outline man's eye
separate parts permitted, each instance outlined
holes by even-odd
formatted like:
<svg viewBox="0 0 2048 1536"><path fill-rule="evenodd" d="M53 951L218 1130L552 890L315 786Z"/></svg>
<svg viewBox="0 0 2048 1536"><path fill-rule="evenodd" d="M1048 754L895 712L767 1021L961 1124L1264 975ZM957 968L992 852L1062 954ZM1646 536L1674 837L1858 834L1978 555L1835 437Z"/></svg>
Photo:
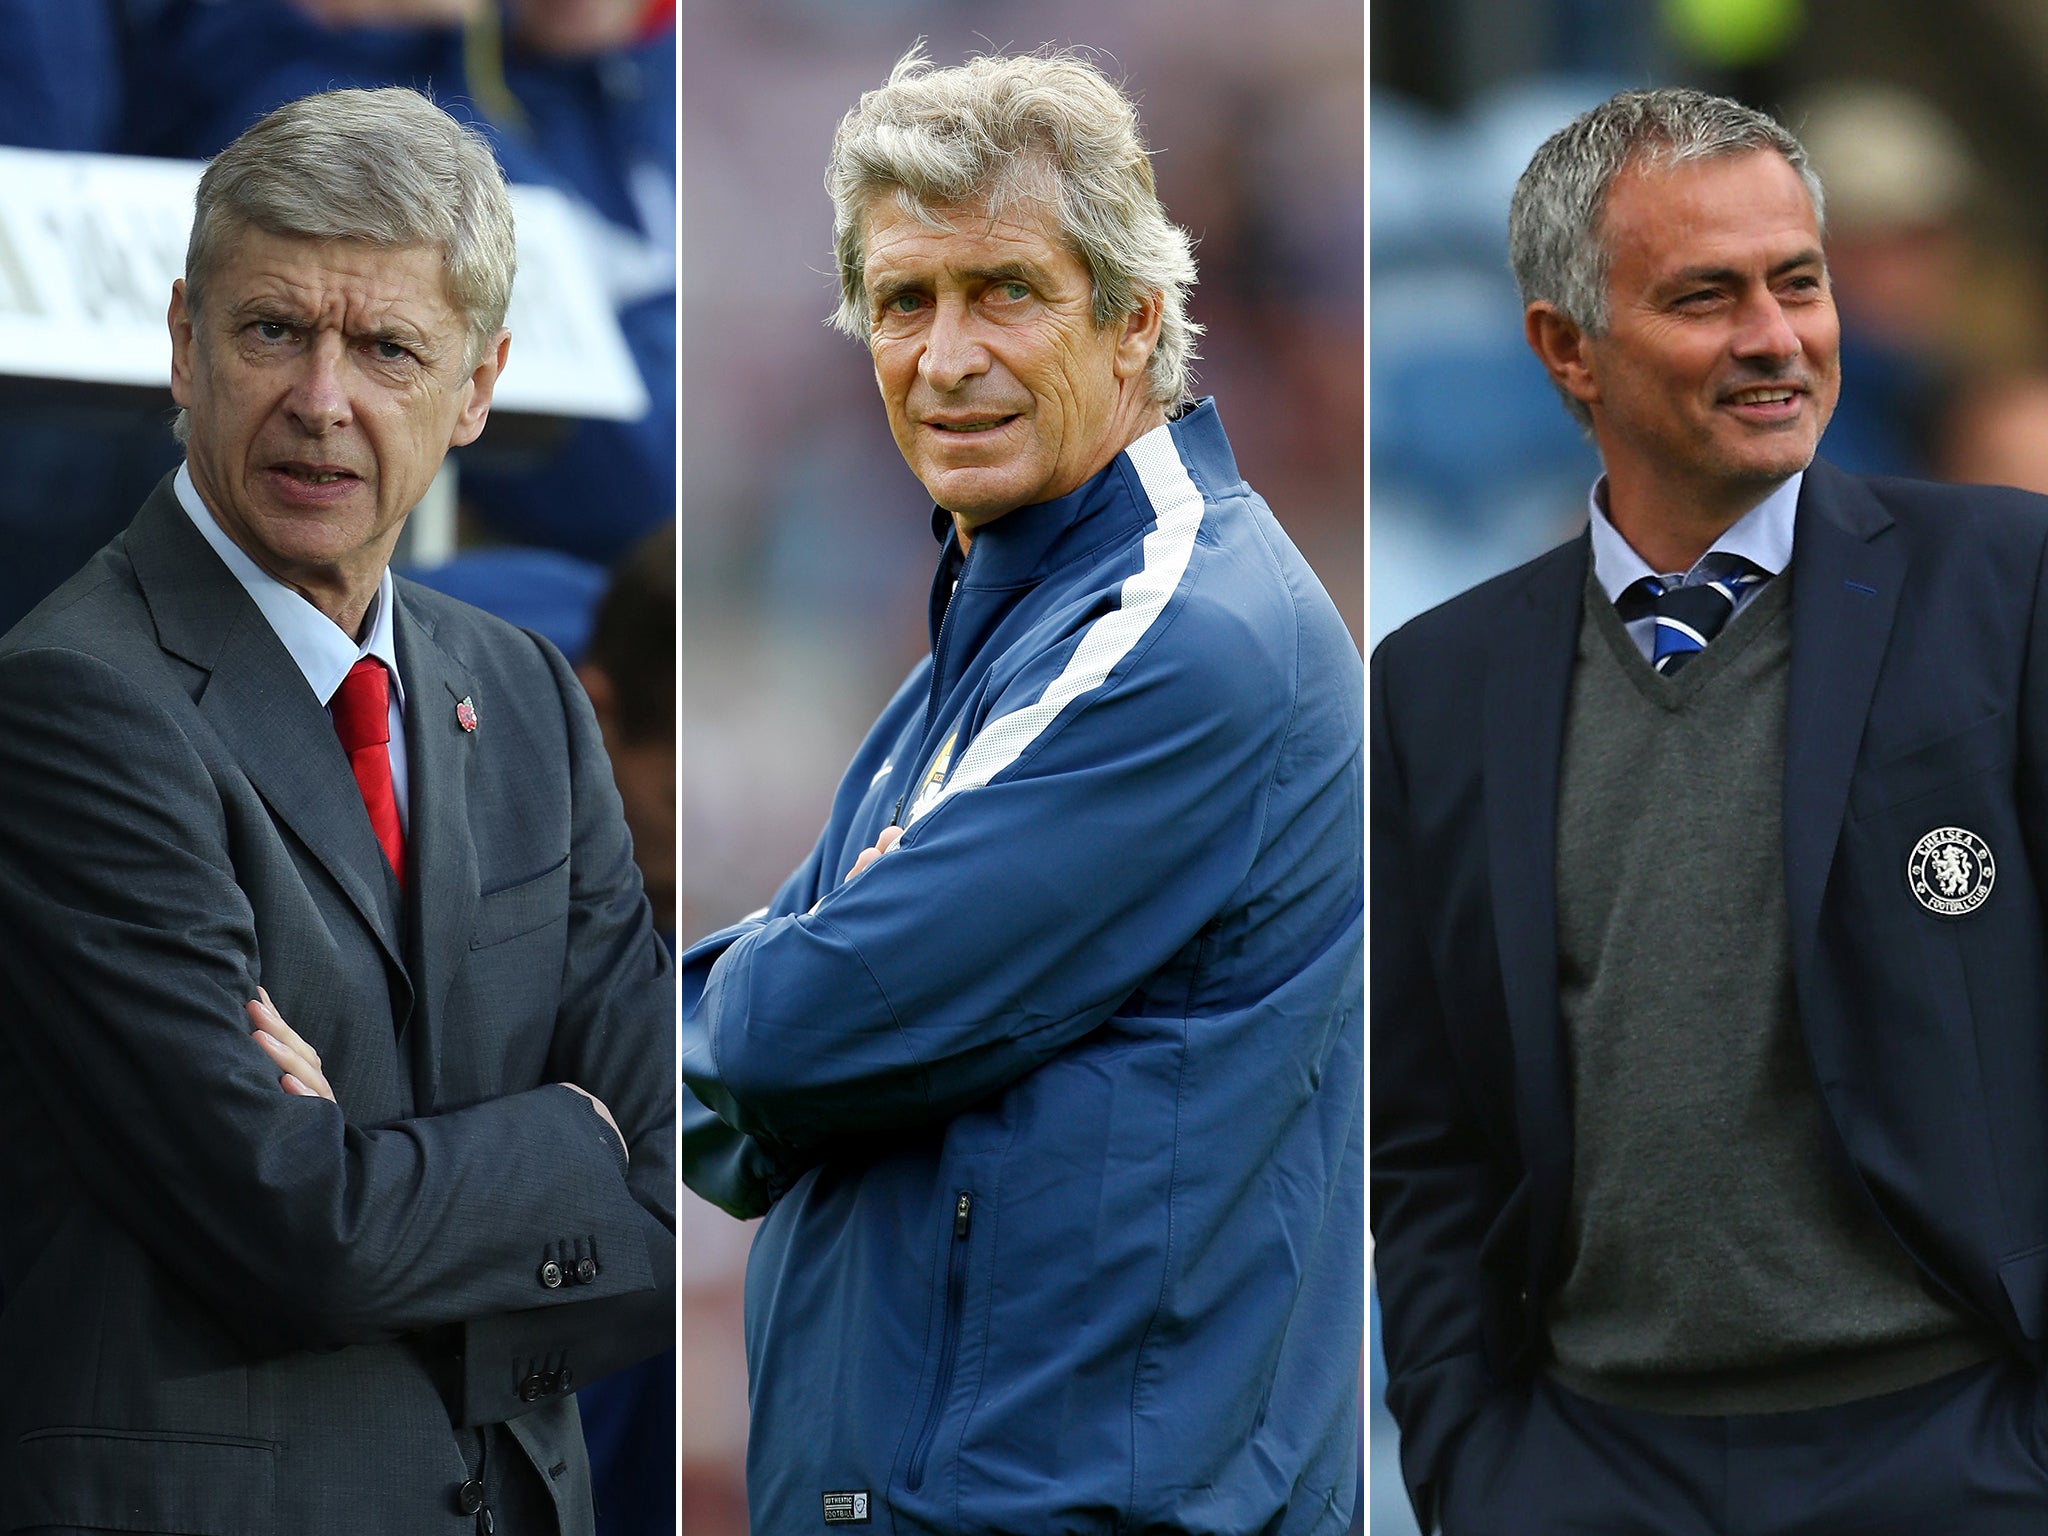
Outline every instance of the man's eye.
<svg viewBox="0 0 2048 1536"><path fill-rule="evenodd" d="M270 343L287 339L291 333L291 327L281 322L264 320L255 323L254 328L260 339Z"/></svg>
<svg viewBox="0 0 2048 1536"><path fill-rule="evenodd" d="M889 297L882 306L885 313L894 314L911 314L921 305L921 297L913 292L901 292Z"/></svg>
<svg viewBox="0 0 2048 1536"><path fill-rule="evenodd" d="M410 359L413 355L406 347L393 341L381 340L374 343L372 349L375 356L381 361L398 362Z"/></svg>
<svg viewBox="0 0 2048 1536"><path fill-rule="evenodd" d="M1012 280L999 283L994 286L993 293L998 299L1013 302L1022 301L1030 296L1030 288L1022 282Z"/></svg>

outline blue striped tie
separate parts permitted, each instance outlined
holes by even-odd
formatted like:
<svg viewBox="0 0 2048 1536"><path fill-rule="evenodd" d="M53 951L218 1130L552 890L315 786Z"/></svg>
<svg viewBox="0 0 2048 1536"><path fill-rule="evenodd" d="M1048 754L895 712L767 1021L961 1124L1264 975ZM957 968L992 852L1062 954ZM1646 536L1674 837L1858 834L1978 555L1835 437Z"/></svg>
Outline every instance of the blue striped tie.
<svg viewBox="0 0 2048 1536"><path fill-rule="evenodd" d="M1652 664L1659 674L1674 674L1711 641L1732 615L1743 591L1770 579L1743 556L1717 552L1705 557L1688 583L1669 586L1659 577L1644 577L1624 592L1617 609L1625 622L1651 615L1656 619Z"/></svg>

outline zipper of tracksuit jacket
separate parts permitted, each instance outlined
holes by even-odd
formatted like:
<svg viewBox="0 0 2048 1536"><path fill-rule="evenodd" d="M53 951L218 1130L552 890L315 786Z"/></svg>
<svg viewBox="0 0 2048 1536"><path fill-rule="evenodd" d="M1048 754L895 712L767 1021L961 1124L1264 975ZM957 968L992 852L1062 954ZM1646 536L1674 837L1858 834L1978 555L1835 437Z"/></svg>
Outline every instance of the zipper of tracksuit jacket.
<svg viewBox="0 0 2048 1536"><path fill-rule="evenodd" d="M953 1210L952 1235L948 1253L945 1306L939 1358L933 1389L925 1420L906 1470L905 1487L913 1492L921 1488L928 1456L954 1375L963 1306L967 1247L973 1198L970 1191L958 1192Z"/></svg>
<svg viewBox="0 0 2048 1536"><path fill-rule="evenodd" d="M888 825L899 826L907 802L918 787L929 767L926 757L930 749L939 709L948 641L953 627L952 621L959 590L973 556L971 545L964 553L943 615L934 648L932 678L924 724L917 753L913 761L913 775L899 794Z"/></svg>

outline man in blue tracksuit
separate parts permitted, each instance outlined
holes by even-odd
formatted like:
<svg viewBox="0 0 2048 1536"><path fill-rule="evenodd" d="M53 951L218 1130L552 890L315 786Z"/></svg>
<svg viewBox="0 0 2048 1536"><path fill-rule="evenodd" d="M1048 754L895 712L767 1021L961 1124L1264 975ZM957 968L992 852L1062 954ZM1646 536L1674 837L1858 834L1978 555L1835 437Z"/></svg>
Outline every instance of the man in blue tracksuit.
<svg viewBox="0 0 2048 1536"><path fill-rule="evenodd" d="M985 58L941 72L914 53L841 124L831 167L845 328L868 341L894 437L934 499L942 554L930 601L933 654L900 688L847 770L819 844L763 915L706 939L683 957L683 1078L705 1108L682 1120L684 1178L732 1211L766 1214L748 1269L749 1501L756 1530L781 1533L866 1524L900 1532L1341 1532L1355 1504L1362 1292L1361 659L1321 586L1236 467L1213 402L1186 405L1188 242L1159 209L1130 102L1089 65L1063 57Z"/></svg>

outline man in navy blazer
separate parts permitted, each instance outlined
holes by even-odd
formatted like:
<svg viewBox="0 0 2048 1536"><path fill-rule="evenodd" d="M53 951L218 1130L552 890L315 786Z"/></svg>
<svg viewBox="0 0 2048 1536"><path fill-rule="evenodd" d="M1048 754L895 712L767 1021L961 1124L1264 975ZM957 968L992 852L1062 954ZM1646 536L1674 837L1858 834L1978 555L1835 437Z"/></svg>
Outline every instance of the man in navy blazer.
<svg viewBox="0 0 2048 1536"><path fill-rule="evenodd" d="M2048 1301L2048 960L2037 871L2048 867L2048 504L2019 492L1856 479L1812 458L1838 392L1837 325L1821 246L1821 187L1798 142L1763 115L1693 91L1617 96L1547 141L1517 187L1509 229L1530 344L1603 455L1587 534L1414 620L1379 647L1372 668L1373 1218L1389 1380L1408 1488L1425 1527L1463 1532L2035 1531L2048 1528L2048 1405L2041 1402Z"/></svg>

